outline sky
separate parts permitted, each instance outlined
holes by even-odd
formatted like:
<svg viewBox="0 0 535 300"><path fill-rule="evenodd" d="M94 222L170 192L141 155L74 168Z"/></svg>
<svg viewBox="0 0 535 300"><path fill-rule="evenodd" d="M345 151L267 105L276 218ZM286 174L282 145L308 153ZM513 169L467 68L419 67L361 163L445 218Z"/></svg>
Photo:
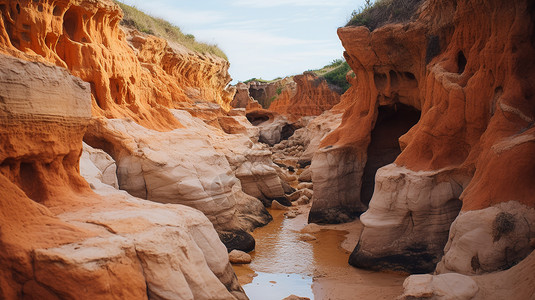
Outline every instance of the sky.
<svg viewBox="0 0 535 300"><path fill-rule="evenodd" d="M181 28L183 33L195 35L197 41L215 44L225 52L231 64L229 71L234 83L252 78L260 78L268 80L298 74L311 69L318 69L343 56L343 49L336 33L337 28L345 25L353 10L362 7L364 0L337 0L333 1L317 0L153 0L119 0L154 16L162 18Z"/></svg>

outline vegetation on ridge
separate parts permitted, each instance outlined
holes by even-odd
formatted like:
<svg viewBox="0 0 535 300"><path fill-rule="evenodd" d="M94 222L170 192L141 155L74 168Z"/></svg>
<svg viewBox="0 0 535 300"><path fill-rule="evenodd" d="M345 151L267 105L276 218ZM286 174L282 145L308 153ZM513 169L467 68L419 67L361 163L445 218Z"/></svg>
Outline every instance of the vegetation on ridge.
<svg viewBox="0 0 535 300"><path fill-rule="evenodd" d="M345 26L365 26L372 31L377 28L389 23L399 23L407 21L414 15L420 4L424 0L379 0L372 4L372 0L365 0L364 6L353 12L349 21Z"/></svg>
<svg viewBox="0 0 535 300"><path fill-rule="evenodd" d="M343 58L333 60L333 61L329 64L320 69L314 70L309 70L305 72L312 72L317 76L325 79L329 85L334 86L334 89L342 93L346 91L350 86L349 82L346 79L346 75L351 69L347 63ZM248 83L254 81L264 83L270 83L275 82L282 79L280 76L272 80L266 80L259 78L252 78L245 81L243 83ZM279 88L277 91L277 95L281 94L283 89ZM288 76L291 78L294 76Z"/></svg>
<svg viewBox="0 0 535 300"><path fill-rule="evenodd" d="M342 92L345 92L350 86L346 79L346 74L351 70L349 66L345 60L341 59L336 59L330 64L325 66L321 69L317 70L312 70L317 76L325 78L327 82L332 85L336 86L340 88Z"/></svg>
<svg viewBox="0 0 535 300"><path fill-rule="evenodd" d="M121 21L121 25L134 28L141 32L154 35L182 45L193 51L205 54L209 53L228 60L228 59L224 52L219 48L217 46L199 42L196 41L194 35L190 34L184 34L179 27L173 25L169 22L163 19L150 16L132 6L127 5L118 1L114 0L124 12L124 16Z"/></svg>

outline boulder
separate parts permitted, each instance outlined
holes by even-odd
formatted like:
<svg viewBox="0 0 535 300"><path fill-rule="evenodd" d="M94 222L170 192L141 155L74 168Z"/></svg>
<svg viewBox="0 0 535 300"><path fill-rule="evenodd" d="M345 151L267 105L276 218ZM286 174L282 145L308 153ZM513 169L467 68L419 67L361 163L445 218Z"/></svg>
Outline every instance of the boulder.
<svg viewBox="0 0 535 300"><path fill-rule="evenodd" d="M229 254L229 259L230 263L235 264L247 264L251 263L251 257L248 253L238 250L232 250Z"/></svg>
<svg viewBox="0 0 535 300"><path fill-rule="evenodd" d="M305 168L302 173L299 175L298 180L302 182L312 182L312 172L310 168Z"/></svg>
<svg viewBox="0 0 535 300"><path fill-rule="evenodd" d="M440 178L448 178L447 170L436 172L415 172L392 164L379 169L376 176L376 191L373 196L369 209L361 215L360 219L365 228L361 235L359 243L349 258L349 264L359 267L378 270L388 269L400 270L412 273L421 273L432 272L442 256L444 247L448 239L448 234L451 224L460 211L462 203L458 199L463 189L453 180L441 181ZM393 241L385 244L384 240Z"/></svg>
<svg viewBox="0 0 535 300"><path fill-rule="evenodd" d="M535 266L535 252L531 252L531 254L516 265L507 270L479 275L468 276L455 273L448 273L437 275L413 275L407 278L404 283L404 292L400 299L413 299L417 297L424 299L465 299L482 300L487 299L491 300L508 299L532 299L535 294L535 276L532 271Z"/></svg>
<svg viewBox="0 0 535 300"><path fill-rule="evenodd" d="M289 207L284 205L280 203L276 200L273 200L271 204L271 208L277 210L288 210L289 208Z"/></svg>
<svg viewBox="0 0 535 300"><path fill-rule="evenodd" d="M234 230L232 231L218 231L219 237L230 253L233 250L237 250L245 252L252 252L255 248L255 240L252 235L245 231L241 230Z"/></svg>
<svg viewBox="0 0 535 300"><path fill-rule="evenodd" d="M431 275L414 275L407 278L404 283L404 294L398 298L399 300L420 299L449 299L470 300L476 295L479 289L476 282L468 276L452 273L435 276Z"/></svg>
<svg viewBox="0 0 535 300"><path fill-rule="evenodd" d="M444 249L445 255L435 269L437 274L453 272L470 275L487 273L491 270L502 270L507 269L515 265L533 251L532 243L535 239L535 234L531 229L531 224L535 224L535 209L513 201L498 204L491 207L479 210L462 212L455 220L451 226L448 241Z"/></svg>

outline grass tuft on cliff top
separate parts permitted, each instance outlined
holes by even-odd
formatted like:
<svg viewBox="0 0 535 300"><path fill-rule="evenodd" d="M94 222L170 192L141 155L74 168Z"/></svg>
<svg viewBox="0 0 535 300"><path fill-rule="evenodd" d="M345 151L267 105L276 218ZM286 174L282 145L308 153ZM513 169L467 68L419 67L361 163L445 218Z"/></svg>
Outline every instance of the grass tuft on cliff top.
<svg viewBox="0 0 535 300"><path fill-rule="evenodd" d="M341 59L336 59L331 62L331 64L325 66L321 69L317 70L309 70L314 73L318 76L326 79L327 83L341 88L341 92L345 92L350 86L346 79L346 74L351 70L349 66L345 60Z"/></svg>
<svg viewBox="0 0 535 300"><path fill-rule="evenodd" d="M124 16L121 21L121 25L128 27L134 28L141 32L154 35L180 44L193 51L205 54L212 54L222 58L228 61L227 57L223 51L215 45L197 42L193 34L184 34L179 27L173 25L169 22L163 19L150 16L139 10L134 6L130 6L115 0L114 0L124 12Z"/></svg>
<svg viewBox="0 0 535 300"><path fill-rule="evenodd" d="M352 12L350 19L346 25L347 26L364 26L368 28L372 31L377 28L390 23L401 23L410 20L417 10L423 0L379 0L372 3L373 0L365 0L364 6Z"/></svg>

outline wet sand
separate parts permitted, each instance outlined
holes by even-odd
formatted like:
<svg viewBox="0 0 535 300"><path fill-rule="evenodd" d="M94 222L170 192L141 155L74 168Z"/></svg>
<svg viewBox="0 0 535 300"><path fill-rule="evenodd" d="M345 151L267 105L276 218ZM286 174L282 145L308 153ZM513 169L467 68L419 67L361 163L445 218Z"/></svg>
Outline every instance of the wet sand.
<svg viewBox="0 0 535 300"><path fill-rule="evenodd" d="M394 299L403 292L402 284L407 275L368 271L355 268L347 263L349 255L357 243L362 226L359 220L345 224L320 226L315 224L307 224L307 216L310 206L302 206L297 209L302 213L295 218L291 219L284 217L284 211L269 210L275 219L267 226L255 230L253 234L256 240L256 250L251 252L252 260L251 264L233 266L240 282L243 286L251 300L274 299L281 299L292 294L319 300L326 299L339 300L356 299Z"/></svg>

